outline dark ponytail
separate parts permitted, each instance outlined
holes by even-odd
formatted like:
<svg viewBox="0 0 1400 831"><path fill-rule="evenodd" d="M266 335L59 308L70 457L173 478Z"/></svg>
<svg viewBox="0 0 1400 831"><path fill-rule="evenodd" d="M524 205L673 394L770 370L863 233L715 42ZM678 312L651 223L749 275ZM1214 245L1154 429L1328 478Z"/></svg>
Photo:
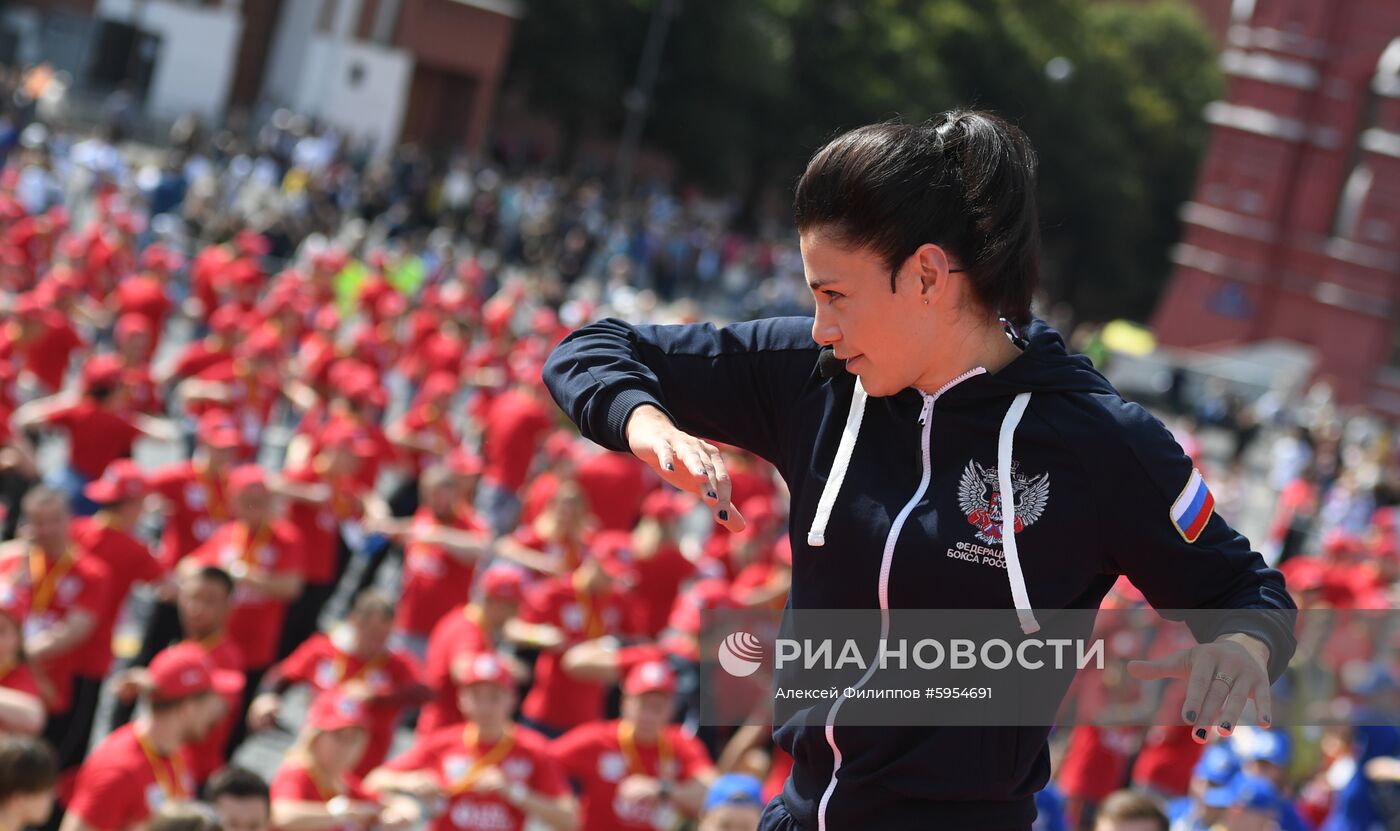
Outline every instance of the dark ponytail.
<svg viewBox="0 0 1400 831"><path fill-rule="evenodd" d="M1039 279L1040 230L1035 199L1037 156L1026 134L1006 120L990 112L954 110L916 126L895 120L857 128L834 138L812 157L795 190L794 217L799 232L820 228L851 249L868 248L882 258L891 271L891 289L898 269L923 243L940 244L954 256L970 278L974 294L985 308L1021 326L1029 323L1031 300Z"/></svg>

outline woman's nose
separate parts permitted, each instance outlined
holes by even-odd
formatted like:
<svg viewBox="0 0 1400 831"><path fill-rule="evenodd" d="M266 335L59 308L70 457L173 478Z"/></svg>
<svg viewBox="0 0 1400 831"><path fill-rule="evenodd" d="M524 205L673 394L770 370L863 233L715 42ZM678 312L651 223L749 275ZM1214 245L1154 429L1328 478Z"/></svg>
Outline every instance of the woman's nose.
<svg viewBox="0 0 1400 831"><path fill-rule="evenodd" d="M812 336L815 342L822 346L830 346L835 344L841 337L840 329L831 318L818 307L815 316L812 331Z"/></svg>

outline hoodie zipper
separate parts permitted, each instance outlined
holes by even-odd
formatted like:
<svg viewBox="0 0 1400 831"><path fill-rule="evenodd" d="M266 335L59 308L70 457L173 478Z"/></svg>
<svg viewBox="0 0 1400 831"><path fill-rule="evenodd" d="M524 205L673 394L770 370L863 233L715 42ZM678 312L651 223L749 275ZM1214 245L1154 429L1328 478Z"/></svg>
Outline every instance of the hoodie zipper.
<svg viewBox="0 0 1400 831"><path fill-rule="evenodd" d="M882 616L880 641L882 649L889 633L889 615L888 586L893 554L904 525L916 506L926 495L931 479L931 416L937 399L949 389L969 378L986 372L985 368L979 366L959 375L931 394L919 390L924 402L917 422L921 427L921 450L922 472L918 487L892 524L884 545L877 589ZM826 810L837 783L837 774L841 766L842 756L834 735L836 717L845 696L841 695L834 701L825 721L825 737L833 753L833 768L828 785L823 794L818 807L818 831L826 831ZM852 686L856 689L862 688L876 670L876 664L872 663L863 676Z"/></svg>

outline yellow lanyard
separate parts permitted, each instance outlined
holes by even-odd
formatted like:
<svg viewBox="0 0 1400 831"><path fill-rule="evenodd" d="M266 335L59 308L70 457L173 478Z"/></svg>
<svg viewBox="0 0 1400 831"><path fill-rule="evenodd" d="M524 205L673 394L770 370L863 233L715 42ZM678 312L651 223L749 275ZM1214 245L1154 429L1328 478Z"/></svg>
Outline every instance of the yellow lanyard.
<svg viewBox="0 0 1400 831"><path fill-rule="evenodd" d="M43 613L49 608L59 583L73 567L74 560L70 547L50 568L44 552L36 547L31 547L29 554L29 564L31 583L31 612Z"/></svg>
<svg viewBox="0 0 1400 831"><path fill-rule="evenodd" d="M333 658L333 662L337 684L355 680L366 675L384 665L387 658L382 654L366 662L355 672L347 676L346 671L349 659L346 654L337 650Z"/></svg>
<svg viewBox="0 0 1400 831"><path fill-rule="evenodd" d="M575 571L571 579L574 588L576 601L584 616L584 630L585 638L591 640L601 637L605 632L601 615L595 613L593 600L589 593L584 590L579 579L579 572Z"/></svg>
<svg viewBox="0 0 1400 831"><path fill-rule="evenodd" d="M312 782L322 800L328 802L341 794L340 790L329 786L312 765L307 764L304 769L308 777Z"/></svg>
<svg viewBox="0 0 1400 831"><path fill-rule="evenodd" d="M489 752L475 760L462 779L451 786L450 794L454 796L469 791L484 772L504 760L515 744L514 730L507 726L503 736ZM468 751L477 751L478 731L476 724L468 724L463 733L463 742Z"/></svg>
<svg viewBox="0 0 1400 831"><path fill-rule="evenodd" d="M642 763L635 744L635 726L630 720L620 720L618 726L618 739L621 751L626 759L630 774L646 775L645 767ZM670 778L673 770L673 755L670 743L667 739L663 728L662 732L658 735L657 744L659 757L658 764L658 778Z"/></svg>
<svg viewBox="0 0 1400 831"><path fill-rule="evenodd" d="M197 462L192 465L198 482L205 495L205 511L214 522L224 522L227 516L221 487L216 479L209 475L208 467Z"/></svg>
<svg viewBox="0 0 1400 831"><path fill-rule="evenodd" d="M168 799L179 800L186 798L184 787L185 773L178 753L165 760L169 766L172 777L168 776L160 763L161 757L145 736L136 731L135 735L158 784Z"/></svg>
<svg viewBox="0 0 1400 831"><path fill-rule="evenodd" d="M250 540L247 523L240 523L237 529L239 540L240 560L250 567L256 566L256 552L267 542L271 535L271 525L264 524Z"/></svg>

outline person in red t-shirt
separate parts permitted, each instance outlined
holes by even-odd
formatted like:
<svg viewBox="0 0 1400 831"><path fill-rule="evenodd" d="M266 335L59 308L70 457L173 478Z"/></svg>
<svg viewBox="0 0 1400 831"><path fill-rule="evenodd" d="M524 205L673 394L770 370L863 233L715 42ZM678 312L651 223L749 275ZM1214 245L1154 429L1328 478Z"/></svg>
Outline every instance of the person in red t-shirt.
<svg viewBox="0 0 1400 831"><path fill-rule="evenodd" d="M242 451L241 435L234 424L222 413L212 412L200 418L196 433L197 443L191 460L159 468L148 475L148 485L164 506L164 528L159 548L159 560L164 571L173 571L181 560L209 539L215 529L230 519L225 482ZM134 661L138 665L146 665L156 653L182 636L173 593L167 590L158 594L157 602L148 619L141 649ZM112 724L119 726L130 718L130 711L118 711Z"/></svg>
<svg viewBox="0 0 1400 831"><path fill-rule="evenodd" d="M122 364L124 373L122 383L125 387L127 405L136 412L158 415L164 411L164 401L157 389L150 371L150 357L153 334L146 319L137 315L124 315L116 322L113 337L117 357Z"/></svg>
<svg viewBox="0 0 1400 831"><path fill-rule="evenodd" d="M221 363L181 382L176 390L187 405L202 411L206 408L225 411L241 431L244 443L252 459L261 446L263 430L269 422L275 405L286 392L281 367L285 351L277 333L266 327L259 327L238 344L231 362Z"/></svg>
<svg viewBox="0 0 1400 831"><path fill-rule="evenodd" d="M30 490L23 502L19 539L0 545L0 582L16 593L25 607L24 649L41 690L45 692L49 718L44 736L56 747L64 770L78 764L85 754L97 703L98 686L74 684L86 643L95 630L107 603L106 592L112 576L103 562L75 546L70 536L71 515L63 494L43 486Z"/></svg>
<svg viewBox="0 0 1400 831"><path fill-rule="evenodd" d="M86 345L64 313L46 306L33 292L18 296L13 307L13 316L5 332L6 337L23 359L23 369L37 384L43 394L53 394L62 389L72 355Z"/></svg>
<svg viewBox="0 0 1400 831"><path fill-rule="evenodd" d="M598 556L618 559L626 563L636 578L630 592L636 601L628 607L628 630L647 639L655 638L665 626L682 584L696 572L696 566L681 551L678 539L678 523L697 503L687 494L666 487L653 492L642 505L642 519L633 531L600 533L593 538L592 547Z"/></svg>
<svg viewBox="0 0 1400 831"><path fill-rule="evenodd" d="M24 607L19 594L7 585L0 585L0 734L15 733L33 736L43 731L46 717L42 696L22 650L23 638Z"/></svg>
<svg viewBox="0 0 1400 831"><path fill-rule="evenodd" d="M429 639L425 667L425 679L434 697L423 705L416 727L417 736L425 736L443 727L463 722L465 717L458 707L458 690L452 675L452 667L459 656L496 651L505 644L505 624L516 616L524 594L524 580L521 570L511 564L496 564L486 569L477 580L476 600L448 612L435 626ZM515 656L501 655L518 679L525 680L529 674L527 669Z"/></svg>
<svg viewBox="0 0 1400 831"><path fill-rule="evenodd" d="M97 505L82 495L82 487L100 476L113 460L131 456L135 440L142 436L173 442L179 440L179 432L173 423L167 420L129 411L122 386L124 369L119 359L108 354L90 359L84 367L82 395L76 399L65 393L29 402L15 411L11 422L20 430L42 426L63 429L69 436L69 459L65 468L57 472L52 485L69 495L75 514L90 515L97 510Z"/></svg>
<svg viewBox="0 0 1400 831"><path fill-rule="evenodd" d="M497 549L501 554L545 574L558 574L571 571L582 562L593 535L593 526L585 493L576 481L565 480L559 482L544 509L526 526L519 527L512 535L498 539Z"/></svg>
<svg viewBox="0 0 1400 831"><path fill-rule="evenodd" d="M179 585L178 606L181 623L186 636L183 643L195 644L202 649L215 669L235 673L234 682L221 695L225 704L225 714L204 736L189 747L191 773L196 784L202 784L227 761L226 746L236 720L240 717L245 667L241 649L226 636L227 622L232 610L233 580L224 570L209 566L181 580ZM137 667L121 672L116 678L115 693L120 702L135 702L144 669ZM116 730L129 719L129 715L113 726Z"/></svg>
<svg viewBox="0 0 1400 831"><path fill-rule="evenodd" d="M362 777L387 758L395 727L404 711L429 698L419 665L409 656L388 646L394 610L393 603L379 591L371 590L358 595L344 625L329 634L314 634L285 660L271 668L263 682L263 689L249 709L249 723L254 730L274 726L285 690L296 684L306 684L319 692L336 689L364 704L369 720L369 741L362 758L353 771Z"/></svg>
<svg viewBox="0 0 1400 831"><path fill-rule="evenodd" d="M134 722L115 731L98 744L79 772L60 831L124 831L141 828L164 804L195 799L195 783L187 748L208 733L224 714L224 697L241 681L236 674L216 669L202 649L195 644L181 644L157 654L140 682L148 707Z"/></svg>
<svg viewBox="0 0 1400 831"><path fill-rule="evenodd" d="M580 831L649 831L676 826L683 816L694 817L702 805L715 769L704 746L680 726L669 724L675 705L676 678L665 661L653 661L635 666L623 681L622 719L581 724L551 743L551 750L581 789L584 820Z"/></svg>
<svg viewBox="0 0 1400 831"><path fill-rule="evenodd" d="M271 782L272 824L273 828L303 831L356 831L376 827L395 829L403 828L418 818L418 813L411 801L401 798L382 803L366 789L352 771L360 761L368 741L369 714L359 701L338 691L320 694L309 709L304 728Z"/></svg>
<svg viewBox="0 0 1400 831"><path fill-rule="evenodd" d="M410 749L370 775L366 782L377 790L404 793L437 801L442 806L429 831L524 831L527 822L563 831L570 831L577 826L577 804L545 738L510 720L516 702L515 677L507 663L494 653L486 652L463 657L455 674L460 684L460 707L471 718L467 725L452 725L420 737Z"/></svg>
<svg viewBox="0 0 1400 831"><path fill-rule="evenodd" d="M654 480L647 467L631 454L611 451L590 454L579 460L575 477L589 498L590 512L597 518L600 530L627 531L633 528L644 509L644 501Z"/></svg>
<svg viewBox="0 0 1400 831"><path fill-rule="evenodd" d="M346 526L360 522L365 516L384 517L388 511L379 497L366 489L356 474L375 449L365 432L346 422L336 422L323 432L320 451L304 466L287 471L274 485L274 490L287 499L287 519L301 531L306 582L301 595L289 610L278 651L279 659L285 657L316 632L323 607L332 595L353 553L346 538Z"/></svg>
<svg viewBox="0 0 1400 831"><path fill-rule="evenodd" d="M149 323L152 334L152 352L158 344L167 316L175 305L168 296L167 289L171 264L178 268L174 253L157 244L149 247L143 254L143 272L120 279L113 293L108 295L104 305L111 316L137 315Z"/></svg>
<svg viewBox="0 0 1400 831"><path fill-rule="evenodd" d="M462 497L462 478L444 464L427 468L421 479L422 498L419 510L411 520L381 521L373 529L405 543L404 583L395 621L395 631L397 638L419 658L426 656L427 641L434 625L451 609L469 600L478 562L490 552L491 539Z"/></svg>
<svg viewBox="0 0 1400 831"><path fill-rule="evenodd" d="M495 397L486 412L482 432L482 447L485 460L485 470L478 498L478 508L497 534L505 533L516 524L521 505L518 493L527 476L540 441L556 423L538 368L525 370L525 381Z"/></svg>
<svg viewBox="0 0 1400 831"><path fill-rule="evenodd" d="M432 460L444 457L461 442L458 432L451 420L451 406L458 390L457 376L440 372L429 375L424 381L408 411L387 429L387 437L402 450L408 466L403 482L389 500L396 516L411 516L417 509L418 480L424 469Z"/></svg>
<svg viewBox="0 0 1400 831"><path fill-rule="evenodd" d="M75 518L72 523L71 536L78 546L107 565L112 577L106 592L107 605L78 668L78 673L100 683L109 671L112 657L110 646L117 621L133 585L137 583L155 584L164 580L166 573L145 543L133 535L143 513L148 488L143 471L132 460L120 459L111 464L101 478L88 485L84 494L102 507L95 516Z"/></svg>
<svg viewBox="0 0 1400 831"><path fill-rule="evenodd" d="M179 571L184 576L206 566L217 566L228 572L236 584L227 634L242 650L247 666L243 713L249 704L268 668L273 664L288 604L297 598L304 583L300 535L293 526L276 516L265 472L255 465L242 465L228 474L227 490L232 520L217 529L209 540L180 562ZM238 747L246 733L245 722L240 719L230 740L230 748Z"/></svg>
<svg viewBox="0 0 1400 831"><path fill-rule="evenodd" d="M187 344L182 350L170 370L156 379L163 396L174 385L187 378L195 377L208 370L233 359L234 348L241 334L244 320L242 313L231 307L222 307L213 313L208 320L209 332L205 337Z"/></svg>
<svg viewBox="0 0 1400 831"><path fill-rule="evenodd" d="M562 667L564 653L576 644L623 633L625 597L622 587L629 578L624 565L618 561L587 557L576 570L566 575L545 579L527 591L526 602L520 618L507 624L507 634L513 641L543 648L535 664L535 681L523 703L522 716L535 729L553 738L571 727L602 717L604 709L606 688L600 684L575 678Z"/></svg>

